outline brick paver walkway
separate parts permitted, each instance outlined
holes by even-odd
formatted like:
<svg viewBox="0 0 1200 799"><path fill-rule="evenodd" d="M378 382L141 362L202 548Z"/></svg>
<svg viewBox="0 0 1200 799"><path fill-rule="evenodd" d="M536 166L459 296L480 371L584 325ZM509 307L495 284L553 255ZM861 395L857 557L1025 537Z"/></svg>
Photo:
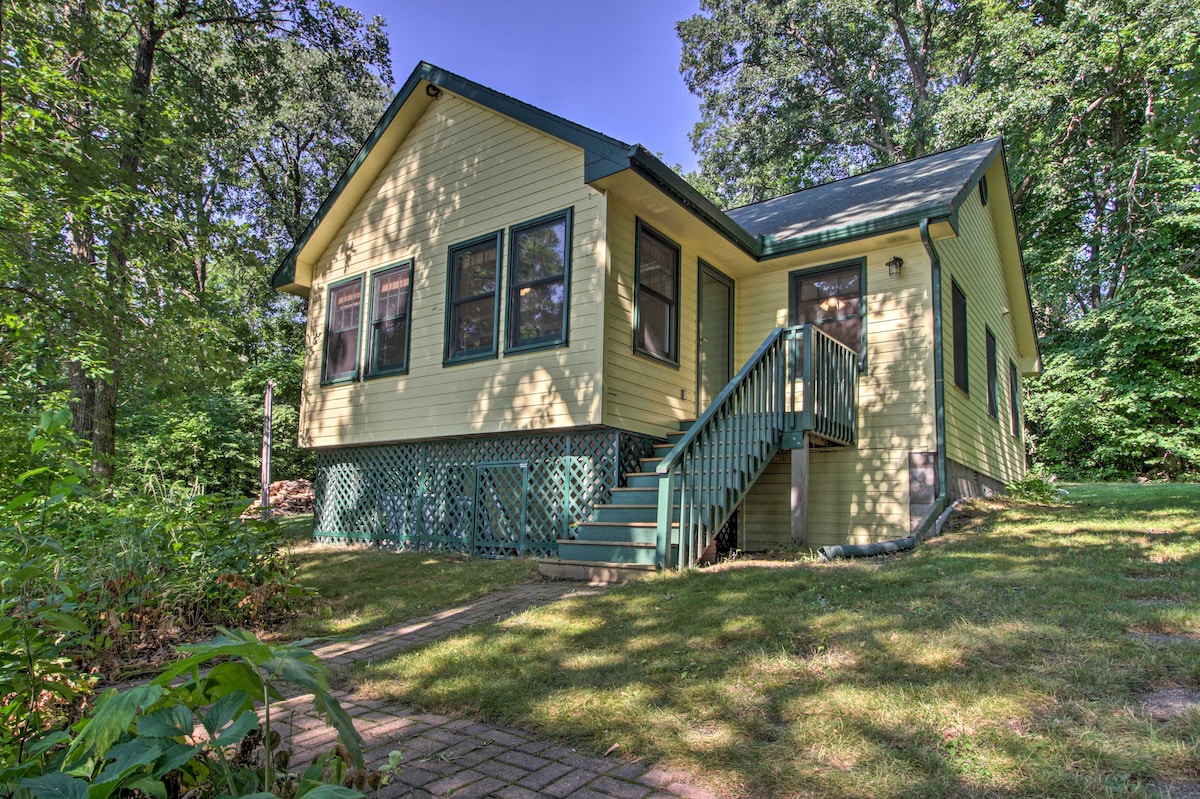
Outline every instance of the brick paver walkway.
<svg viewBox="0 0 1200 799"><path fill-rule="evenodd" d="M391 750L403 751L402 773L380 791L380 799L537 799L717 799L711 792L686 783L681 775L641 763L577 751L521 730L484 724L467 718L421 713L412 708L358 697L351 692L334 692L364 739L364 755L368 769L386 764ZM466 605L383 629L351 641L331 643L313 650L330 664L345 665L384 658L446 636L470 625L494 620L563 598L601 593L604 587L565 583L539 583L492 594ZM336 734L313 710L311 695L298 695L272 705L272 725L293 745L293 763L303 763L334 746Z"/></svg>

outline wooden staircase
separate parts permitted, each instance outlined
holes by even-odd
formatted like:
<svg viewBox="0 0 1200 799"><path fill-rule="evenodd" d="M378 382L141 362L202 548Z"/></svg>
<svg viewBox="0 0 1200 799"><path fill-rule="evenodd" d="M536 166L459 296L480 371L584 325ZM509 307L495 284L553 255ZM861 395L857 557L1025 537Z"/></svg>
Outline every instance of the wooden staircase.
<svg viewBox="0 0 1200 799"><path fill-rule="evenodd" d="M639 472L623 475L624 486L614 489L608 502L595 507L592 518L577 525L571 537L558 540L558 558L539 561L539 573L550 578L611 582L653 572L660 568L688 568L707 558L716 536L781 447L808 447L811 436L838 446L855 446L856 442L858 354L809 324L776 329L695 422L682 422L666 443L656 446L655 457L641 459Z"/></svg>
<svg viewBox="0 0 1200 799"><path fill-rule="evenodd" d="M585 580L595 582L613 582L654 573L656 569L656 536L659 493L662 476L655 471L662 459L684 435L694 421L680 422L680 431L669 435L667 443L655 445L655 457L639 459L639 471L623 475L624 486L614 489L608 502L595 507L592 519L581 523L574 530L574 538L558 539L559 558L539 560L539 573L552 579ZM678 526L679 506L674 504L673 525Z"/></svg>

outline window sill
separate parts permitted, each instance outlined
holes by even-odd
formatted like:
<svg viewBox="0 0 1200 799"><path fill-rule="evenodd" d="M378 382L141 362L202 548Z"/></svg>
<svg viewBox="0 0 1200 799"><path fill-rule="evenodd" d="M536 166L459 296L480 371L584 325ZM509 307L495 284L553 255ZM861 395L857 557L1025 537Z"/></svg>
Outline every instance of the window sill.
<svg viewBox="0 0 1200 799"><path fill-rule="evenodd" d="M550 349L564 348L568 346L566 339L558 339L551 341L525 344L511 347L506 347L504 351L505 356Z"/></svg>
<svg viewBox="0 0 1200 799"><path fill-rule="evenodd" d="M444 358L442 365L444 367L487 360L493 360L497 358L497 354L494 350L485 353L462 355L451 358Z"/></svg>
<svg viewBox="0 0 1200 799"><path fill-rule="evenodd" d="M321 381L320 386L323 387L342 385L358 381L359 377L358 373L357 372L346 376L323 380Z"/></svg>
<svg viewBox="0 0 1200 799"><path fill-rule="evenodd" d="M634 352L635 354L674 368L679 369L679 362L650 352L641 348L635 347Z"/></svg>
<svg viewBox="0 0 1200 799"><path fill-rule="evenodd" d="M385 377L406 375L409 367L406 366L370 372L365 375L364 380L369 380L377 378Z"/></svg>

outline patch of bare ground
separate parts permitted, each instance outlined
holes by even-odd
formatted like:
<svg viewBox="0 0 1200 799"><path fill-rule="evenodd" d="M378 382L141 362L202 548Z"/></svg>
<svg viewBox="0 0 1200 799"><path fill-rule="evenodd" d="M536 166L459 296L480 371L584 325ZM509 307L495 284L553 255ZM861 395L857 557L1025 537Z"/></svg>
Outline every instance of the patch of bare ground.
<svg viewBox="0 0 1200 799"><path fill-rule="evenodd" d="M1192 780L1161 782L1153 784L1152 788L1164 799L1200 799L1200 781Z"/></svg>
<svg viewBox="0 0 1200 799"><path fill-rule="evenodd" d="M1200 645L1200 635L1189 633L1151 632L1136 630L1132 630L1128 633L1131 638L1151 644L1183 644Z"/></svg>
<svg viewBox="0 0 1200 799"><path fill-rule="evenodd" d="M1200 709L1200 691L1181 687L1172 687L1144 693L1139 698L1141 704L1149 715L1156 720L1165 721L1194 709Z"/></svg>
<svg viewBox="0 0 1200 799"><path fill-rule="evenodd" d="M1147 597L1140 597L1134 599L1135 604L1148 607L1174 607L1180 604L1178 600L1167 597L1160 597L1151 596Z"/></svg>

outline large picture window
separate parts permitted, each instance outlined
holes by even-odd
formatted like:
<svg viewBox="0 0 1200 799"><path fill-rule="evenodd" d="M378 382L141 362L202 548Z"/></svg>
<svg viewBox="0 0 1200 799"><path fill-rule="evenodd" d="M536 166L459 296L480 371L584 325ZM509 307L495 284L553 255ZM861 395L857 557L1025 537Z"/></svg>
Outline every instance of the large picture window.
<svg viewBox="0 0 1200 799"><path fill-rule="evenodd" d="M371 324L368 375L404 372L407 368L413 269L411 261L373 273L371 280Z"/></svg>
<svg viewBox="0 0 1200 799"><path fill-rule="evenodd" d="M818 325L823 332L863 356L864 352L863 319L865 307L863 300L863 263L859 261L850 264L842 264L811 272L792 273L790 290L790 321L792 325L807 324Z"/></svg>
<svg viewBox="0 0 1200 799"><path fill-rule="evenodd" d="M953 355L953 376L955 385L965 392L969 392L968 371L968 347L967 308L965 295L956 282L952 282L952 317Z"/></svg>
<svg viewBox="0 0 1200 799"><path fill-rule="evenodd" d="M637 234L636 274L637 288L635 303L635 351L677 365L679 361L679 327L678 300L680 280L680 251L678 246L639 221Z"/></svg>
<svg viewBox="0 0 1200 799"><path fill-rule="evenodd" d="M510 236L510 253L506 351L523 350L558 346L566 344L572 213L568 211L512 228Z"/></svg>
<svg viewBox="0 0 1200 799"><path fill-rule="evenodd" d="M322 382L335 382L354 379L358 374L359 337L362 293L362 277L357 278L330 287L325 312L325 342L322 375Z"/></svg>
<svg viewBox="0 0 1200 799"><path fill-rule="evenodd" d="M449 276L445 362L474 360L496 356L496 336L498 296L497 292L502 232L498 232L451 248L449 256Z"/></svg>

